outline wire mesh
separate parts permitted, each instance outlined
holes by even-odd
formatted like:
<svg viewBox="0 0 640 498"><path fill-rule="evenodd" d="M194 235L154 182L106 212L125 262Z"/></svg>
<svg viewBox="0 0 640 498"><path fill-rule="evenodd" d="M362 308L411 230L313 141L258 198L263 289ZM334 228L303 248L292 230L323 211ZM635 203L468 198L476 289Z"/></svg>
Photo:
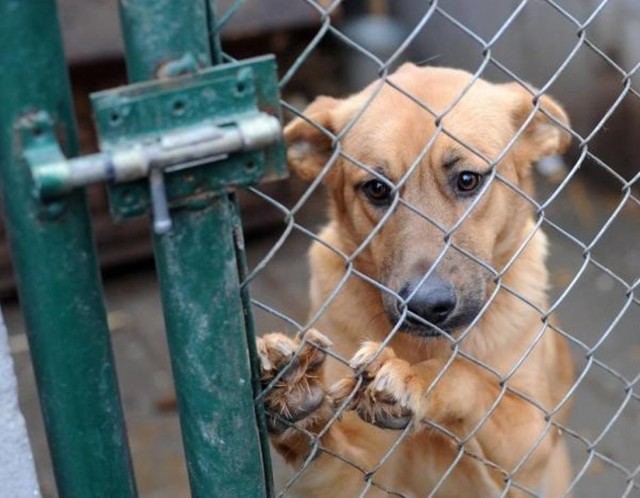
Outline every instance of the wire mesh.
<svg viewBox="0 0 640 498"><path fill-rule="evenodd" d="M286 398L311 350L321 350L327 357L324 368L343 373L352 381L348 394L333 404L321 427L300 424L285 401L283 411L268 413L276 437L297 433L306 436L302 459L280 465L288 469L278 479L278 496L326 496L326 490L342 489L343 496L448 496L466 468L485 469L491 477L491 496L545 496L541 483L529 483L526 472L551 439L560 433L570 450L570 477L558 496L640 496L640 411L638 390L640 349L634 336L640 322L639 173L634 157L626 157L631 171L620 172L619 159L605 160L598 143L616 116L638 103L638 60L629 62L607 45L616 27L606 20L626 9L624 1L558 2L553 0L491 1L481 8L496 8L493 31L473 19L482 18L479 3L432 0L421 4L422 14L412 18L401 41L384 57L349 35L343 10L347 2L299 0L317 15L317 28L300 43L298 55L282 71L283 106L291 119L300 118L321 131L332 146L320 171L292 200L276 199L263 189L250 189L249 194L282 217L279 233L262 241L247 279L261 332L281 330L300 338L281 365L265 377L264 389L255 402L263 403L279 392ZM341 451L330 436L356 408L363 389L372 382L368 370L405 331L407 321L436 329L450 353L421 394L426 401L463 361L495 389L489 404L463 435L447 422L414 418L406 427L385 431L386 446L374 452L361 446L362 459ZM398 180L389 180L374 163L363 161L344 145L380 94L390 88L405 98L406 105L419 106L434 129ZM486 179L455 221L446 224L402 195L444 136L487 167ZM304 111L309 100L289 91L306 65L322 80L324 67L312 57L321 51L359 58L374 68L378 79L341 129L331 131ZM494 158L447 127L448 118L481 79L515 83L529 95L530 111ZM330 175L346 163L389 188L390 202L350 252L338 247L319 232L327 221L321 195ZM383 229L401 209L426 222L440 248L408 296L362 266L363 255L383 236ZM475 317L454 332L417 314L410 305L419 289L437 274L444 260L454 254L469 261L493 283ZM459 233L490 192L498 185L525 203L533 213L531 225L500 269L460 241ZM337 302L349 293L352 279L365 283L386 299L395 300L399 312L369 360L359 364L340 340L341 331L326 328L335 318ZM469 353L465 346L501 295L507 294L539 316L539 322L518 360L505 369ZM419 54L433 65L461 62L457 43L467 52L462 63L472 76L445 108L437 110L390 77L399 63L414 57L421 38L430 32L446 33L438 49L453 43L452 52ZM540 114L572 137L573 147L552 175L536 175L538 195L534 196L503 173L502 167ZM516 378L551 334L567 342L576 365L575 376L553 407L533 396ZM570 127L547 109L544 97L558 88L584 84L575 77L586 60L609 75L609 99L598 117L578 120L579 125ZM491 430L501 406L514 402L536 412L542 422L527 448L514 454L508 468L492 459L477 441L489 430L498 446L516 444L513 432ZM543 230L551 240L549 268L553 287L542 304L504 282L506 277ZM341 275L308 315L301 310L308 306L307 288L310 277L305 254L310 243L324 248L341 260ZM540 53L508 42L527 23L539 24L541 38L547 20L565 38L555 51ZM399 455L422 435L429 435L422 441L425 461L398 465ZM429 445L448 442L449 462L440 468L428 459ZM546 69L537 73L536 87L530 86L531 75L513 58L525 56ZM342 472L357 473L357 489L334 487ZM244 2L235 2L221 18L226 22L233 16L242 16ZM317 340L313 327L330 337L334 345ZM598 87L576 99L587 106ZM386 315L371 315L369 323L386 320ZM354 316L368 312L366 308L346 310ZM560 414L572 404L574 409L567 420ZM608 189L595 190L593 183L608 183ZM359 332L362 340L370 339L367 327ZM322 395L331 396L328 384ZM318 380L313 369L310 382ZM407 474L414 468L422 474Z"/></svg>

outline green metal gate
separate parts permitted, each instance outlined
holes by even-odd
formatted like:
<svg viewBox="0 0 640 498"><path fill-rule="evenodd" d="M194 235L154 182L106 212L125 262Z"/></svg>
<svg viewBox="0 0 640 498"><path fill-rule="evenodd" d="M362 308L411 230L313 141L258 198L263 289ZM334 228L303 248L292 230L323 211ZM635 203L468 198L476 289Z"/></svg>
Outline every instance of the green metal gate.
<svg viewBox="0 0 640 498"><path fill-rule="evenodd" d="M274 59L267 57L245 62L224 64L216 27L215 0L121 0L120 5L130 86L92 95L102 153L70 160L77 152L77 135L57 16L55 0L1 0L0 5L0 40L2 44L0 174L7 229L28 327L30 345L59 493L65 497L130 497L137 496L106 319L101 285L83 185L108 180L113 216L123 219L152 211L155 255L160 284L192 496L271 496L270 465L262 409L253 402L259 387L253 359L254 334L246 291L239 289L245 270L242 235L233 187L284 176L284 150L280 138L278 89Z"/></svg>

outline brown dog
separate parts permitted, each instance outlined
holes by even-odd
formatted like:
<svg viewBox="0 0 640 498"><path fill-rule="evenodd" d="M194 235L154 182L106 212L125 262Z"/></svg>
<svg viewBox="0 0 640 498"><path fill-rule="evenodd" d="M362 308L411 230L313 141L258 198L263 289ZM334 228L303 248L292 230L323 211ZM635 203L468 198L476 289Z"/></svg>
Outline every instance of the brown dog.
<svg viewBox="0 0 640 498"><path fill-rule="evenodd" d="M293 340L275 332L258 340L264 385L273 384L264 399L270 415L273 448L299 476L291 484L289 496L320 497L394 496L427 497L562 496L570 483L570 466L561 432L553 422L564 422L568 408L563 400L573 380L572 362L565 340L548 325L546 237L535 225L534 209L526 197L532 195L531 165L543 156L562 153L569 144L568 118L558 103L544 96L535 111L532 94L519 84L491 84L454 69L418 67L407 63L384 83L377 82L345 100L320 97L285 129L291 168L308 181L320 175L330 194L330 221L311 250L311 294L314 313L329 302L314 324L319 328ZM351 362L348 366L324 355L328 347ZM333 147L329 133L338 136Z"/></svg>

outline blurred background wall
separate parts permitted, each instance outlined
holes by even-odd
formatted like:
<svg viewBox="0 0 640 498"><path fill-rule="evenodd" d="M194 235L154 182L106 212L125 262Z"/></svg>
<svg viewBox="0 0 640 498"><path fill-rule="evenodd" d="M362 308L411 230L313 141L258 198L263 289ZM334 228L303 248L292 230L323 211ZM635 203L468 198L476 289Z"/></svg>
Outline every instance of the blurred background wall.
<svg viewBox="0 0 640 498"><path fill-rule="evenodd" d="M547 89L566 106L576 131L585 137L601 120L623 90L623 72L631 72L631 80L637 84L640 76L633 66L640 60L640 2L633 0L611 0L600 10L601 0L564 0L557 3L564 13L542 0L531 0L512 18L522 2L517 0L442 0L423 28L416 33L398 61L410 60L463 68L473 72L481 66L488 44L491 55L506 68L537 87L546 86L584 36L598 51L582 45L572 60ZM59 0L66 52L72 79L83 153L96 149L88 93L126 83L126 77L116 1L111 0ZM321 14L310 2L286 0L222 0L218 2L221 14L233 13L223 30L225 49L234 56L243 57L270 52L277 53L281 68L288 68L319 31L323 22ZM411 0L346 0L332 11L331 23L383 60L393 53L431 8L431 3ZM317 94L341 95L360 88L377 76L378 68L372 61L329 33L322 40L285 89L284 98L301 108ZM150 257L150 247L146 220L137 220L115 227L110 219L104 189L97 187L89 189L101 260L104 267L109 268ZM640 147L635 131L640 128L640 99L625 95L603 128L588 145L591 150L624 177L630 178L636 170ZM13 283L3 229L0 224L0 292L12 292ZM270 222L258 208L253 216L251 201L244 200L245 222L249 231L267 228ZM587 161L583 170L599 185L610 182L610 176ZM510 79L504 71L489 62L482 74L487 79L502 81ZM286 182L270 187L272 195L286 197L297 185ZM572 158L578 157L579 152L575 143ZM316 4L328 6L333 3L325 0ZM451 17L466 26L461 28ZM511 17L509 27L502 28Z"/></svg>

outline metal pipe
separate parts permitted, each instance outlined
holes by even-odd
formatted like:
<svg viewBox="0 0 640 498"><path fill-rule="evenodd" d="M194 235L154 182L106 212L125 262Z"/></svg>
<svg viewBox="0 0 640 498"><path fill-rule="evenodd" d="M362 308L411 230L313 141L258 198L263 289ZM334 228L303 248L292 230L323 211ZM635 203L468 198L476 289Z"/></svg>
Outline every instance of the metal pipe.
<svg viewBox="0 0 640 498"><path fill-rule="evenodd" d="M41 203L33 195L33 182L25 160L23 146L28 137L38 140L45 140L39 127L29 128L30 117L42 111L52 117L66 154L73 155L78 151L71 96L54 0L33 0L28 2L0 1L0 93L3 97L0 109L0 181L5 219L20 296L27 324L29 343L59 495L63 498L113 497L128 498L137 496L134 482L96 257L85 196L80 190L53 202Z"/></svg>
<svg viewBox="0 0 640 498"><path fill-rule="evenodd" d="M254 497L267 496L268 480L254 402L252 375L233 235L235 226L234 205L226 193L186 209L176 209L171 212L172 230L163 234L154 234L154 248L175 383L188 472L193 496L197 498L213 496ZM199 64L209 65L211 61L207 24L211 18L205 0L185 0L178 2L159 2L155 0L121 0L122 24L125 33L127 65L131 82L156 78L159 69L176 60L184 61L184 53L193 54ZM245 146L252 141L236 140Z"/></svg>

